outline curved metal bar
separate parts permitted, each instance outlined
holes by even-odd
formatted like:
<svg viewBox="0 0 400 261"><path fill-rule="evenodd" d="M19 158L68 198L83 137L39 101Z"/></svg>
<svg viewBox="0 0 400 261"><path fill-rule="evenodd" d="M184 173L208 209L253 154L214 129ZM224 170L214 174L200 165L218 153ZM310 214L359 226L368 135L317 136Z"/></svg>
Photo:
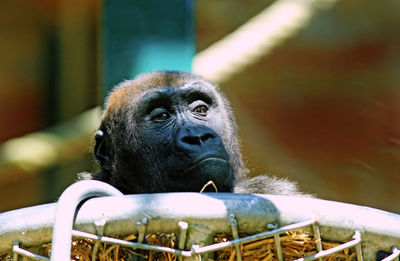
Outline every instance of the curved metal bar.
<svg viewBox="0 0 400 261"><path fill-rule="evenodd" d="M103 182L92 180L85 180L73 184L65 190L59 199L57 206L56 215L54 224L52 246L51 261L69 261L70 259L72 231L76 209L81 202L89 198L103 196L123 196L123 194L118 190L110 185Z"/></svg>

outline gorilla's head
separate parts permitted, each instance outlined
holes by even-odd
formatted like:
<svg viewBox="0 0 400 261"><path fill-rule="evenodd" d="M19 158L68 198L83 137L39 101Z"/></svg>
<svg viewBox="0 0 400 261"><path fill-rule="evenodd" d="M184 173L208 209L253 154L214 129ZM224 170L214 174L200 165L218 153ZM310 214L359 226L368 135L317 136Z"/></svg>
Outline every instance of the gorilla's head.
<svg viewBox="0 0 400 261"><path fill-rule="evenodd" d="M94 150L95 158L100 165L100 173L96 174L93 178L105 181L113 185L125 193L141 193L186 191L199 192L208 181L213 181L219 192L232 192L235 178L245 176L246 169L241 159L237 138L237 131L231 108L226 98L222 95L217 86L199 76L193 74L173 71L157 71L151 73L143 74L133 80L126 81L115 87L107 99L106 106L100 127L96 134L96 144Z"/></svg>

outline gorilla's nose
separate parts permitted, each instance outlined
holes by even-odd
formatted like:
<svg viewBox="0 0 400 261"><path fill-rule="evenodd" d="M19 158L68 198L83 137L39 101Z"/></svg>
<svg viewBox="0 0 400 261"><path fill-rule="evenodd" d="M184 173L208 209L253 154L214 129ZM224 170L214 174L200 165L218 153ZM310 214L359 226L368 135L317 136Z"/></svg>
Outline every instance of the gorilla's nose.
<svg viewBox="0 0 400 261"><path fill-rule="evenodd" d="M184 127L179 129L177 133L176 140L176 145L178 150L188 151L197 151L200 149L209 149L215 145L220 146L222 145L221 139L219 138L218 134L209 128L204 126L193 126L191 127Z"/></svg>

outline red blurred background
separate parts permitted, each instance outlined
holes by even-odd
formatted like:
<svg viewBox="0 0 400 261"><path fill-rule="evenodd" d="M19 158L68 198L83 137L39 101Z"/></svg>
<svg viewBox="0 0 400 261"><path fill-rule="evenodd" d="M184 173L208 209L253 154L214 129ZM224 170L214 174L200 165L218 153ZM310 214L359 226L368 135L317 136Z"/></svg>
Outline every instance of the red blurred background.
<svg viewBox="0 0 400 261"><path fill-rule="evenodd" d="M231 100L237 117L243 150L252 174L269 173L297 181L303 190L322 198L354 203L399 212L400 150L400 24L400 1L349 0L336 2L332 7L317 13L300 31L281 44L271 53L262 57L256 62L220 86ZM57 0L53 1L5 0L0 2L0 117L2 124L0 131L0 142L51 126L69 119L101 103L98 75L98 35L101 30L99 22L99 4L95 0L78 1ZM198 52L203 50L237 28L269 5L273 1L250 0L196 1L196 33ZM52 199L45 196L50 186L47 172L19 175L0 164L0 211L46 202ZM93 169L88 140L87 151L82 158L56 168L72 182L78 171Z"/></svg>

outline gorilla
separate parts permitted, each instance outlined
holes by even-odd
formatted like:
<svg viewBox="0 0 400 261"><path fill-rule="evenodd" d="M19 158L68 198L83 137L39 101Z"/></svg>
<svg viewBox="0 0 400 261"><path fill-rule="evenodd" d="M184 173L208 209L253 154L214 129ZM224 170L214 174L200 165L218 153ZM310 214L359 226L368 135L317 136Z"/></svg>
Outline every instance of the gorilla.
<svg viewBox="0 0 400 261"><path fill-rule="evenodd" d="M215 84L195 74L175 71L156 71L140 75L132 80L125 81L115 87L108 97L100 126L95 135L94 157L100 168L97 174L81 173L79 178L100 180L109 183L125 194L168 192L199 192L203 189L208 192L258 193L288 195L303 195L297 188L296 184L286 180L263 175L247 179L248 171L242 159L237 134L237 128L230 104ZM213 186L204 186L211 181Z"/></svg>

